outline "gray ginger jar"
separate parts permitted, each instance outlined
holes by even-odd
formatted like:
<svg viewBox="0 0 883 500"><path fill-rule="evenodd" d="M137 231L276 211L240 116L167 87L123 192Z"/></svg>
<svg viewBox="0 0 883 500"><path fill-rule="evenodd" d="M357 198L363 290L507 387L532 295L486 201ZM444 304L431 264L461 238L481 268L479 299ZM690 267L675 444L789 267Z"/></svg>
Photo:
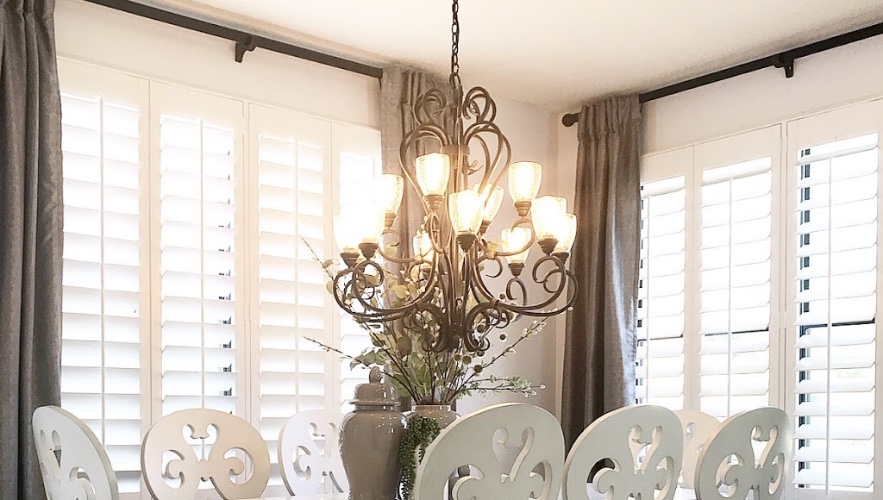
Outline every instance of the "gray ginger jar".
<svg viewBox="0 0 883 500"><path fill-rule="evenodd" d="M340 452L350 489L349 500L392 500L396 498L399 487L401 469L399 457L399 444L405 428L405 420L403 414L396 409L400 404L394 388L386 379L377 367L371 369L368 383L361 384L356 388L354 401L355 409L343 417L339 435Z"/></svg>

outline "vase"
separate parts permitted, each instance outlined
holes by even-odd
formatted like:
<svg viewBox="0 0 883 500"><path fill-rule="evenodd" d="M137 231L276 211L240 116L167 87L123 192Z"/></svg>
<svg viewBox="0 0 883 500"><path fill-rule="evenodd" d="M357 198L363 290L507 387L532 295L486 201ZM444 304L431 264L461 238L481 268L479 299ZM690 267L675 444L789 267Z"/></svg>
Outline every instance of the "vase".
<svg viewBox="0 0 883 500"><path fill-rule="evenodd" d="M375 367L371 371L369 383L361 384L356 388L354 403L355 409L343 418L339 434L340 453L350 489L348 500L394 500L397 495L401 471L399 456L399 445L405 426L404 415L396 409L400 404L395 393L394 387L383 377L379 369Z"/></svg>
<svg viewBox="0 0 883 500"><path fill-rule="evenodd" d="M451 407L451 405L415 405L412 411L407 414L406 419L410 419L413 415L418 415L435 420L439 424L439 428L443 430L457 419L459 416Z"/></svg>
<svg viewBox="0 0 883 500"><path fill-rule="evenodd" d="M436 405L415 405L412 411L406 415L406 421L416 415L435 420L438 424L442 431L460 417L451 407L451 405L444 405L438 404ZM453 488L458 477L464 477L469 475L469 470L468 466L463 466L458 468L457 472L451 474L451 479L448 483L448 498L453 498Z"/></svg>

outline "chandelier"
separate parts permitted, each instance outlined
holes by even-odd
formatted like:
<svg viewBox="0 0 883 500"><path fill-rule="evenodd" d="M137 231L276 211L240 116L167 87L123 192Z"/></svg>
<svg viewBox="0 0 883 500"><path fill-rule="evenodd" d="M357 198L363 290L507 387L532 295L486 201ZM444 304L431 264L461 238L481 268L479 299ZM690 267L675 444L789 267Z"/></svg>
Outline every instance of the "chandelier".
<svg viewBox="0 0 883 500"><path fill-rule="evenodd" d="M338 305L359 322L390 327L428 328L432 332L422 340L426 351L441 352L462 348L474 352L489 348L488 333L495 328L503 328L520 315L542 317L556 315L568 309L575 301L577 282L565 265L576 234L576 217L566 212L566 199L549 195L537 198L543 169L537 162L511 162L511 144L495 123L496 105L486 89L477 86L464 93L459 74L459 37L458 0L453 0L450 94L434 87L417 98L411 110L416 126L406 133L400 147L400 160L404 176L384 174L377 189L376 208L360 206L357 214L340 214L333 223L343 265L334 278L332 291ZM424 219L414 235L400 235L393 227L404 195L405 179L421 198ZM508 177L509 191L517 216L501 233L499 242L490 240L487 232L502 205L504 176ZM409 280L412 293L403 301L391 301L387 278L394 273ZM529 253L536 242L543 254L525 274ZM411 159L409 154L419 144L434 152ZM410 257L400 256L397 249L410 240L414 249ZM487 280L497 280L502 285L495 294ZM505 259L509 273L508 280L502 279ZM542 295L531 302L528 291ZM560 306L559 297L567 299Z"/></svg>

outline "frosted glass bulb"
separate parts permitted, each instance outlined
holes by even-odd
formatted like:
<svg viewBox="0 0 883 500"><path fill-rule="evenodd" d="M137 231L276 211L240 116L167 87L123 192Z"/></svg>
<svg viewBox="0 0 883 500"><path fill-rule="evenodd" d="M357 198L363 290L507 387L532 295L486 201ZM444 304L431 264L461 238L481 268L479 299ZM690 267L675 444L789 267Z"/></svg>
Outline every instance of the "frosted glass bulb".
<svg viewBox="0 0 883 500"><path fill-rule="evenodd" d="M413 252L415 256L427 261L432 261L434 258L434 251L431 240L428 233L422 230L418 230L414 237L412 239Z"/></svg>
<svg viewBox="0 0 883 500"><path fill-rule="evenodd" d="M525 250L514 255L506 257L508 262L512 264L524 263L528 257L530 249L528 245L531 239L531 233L529 229L522 227L517 227L510 229L504 229L501 233L502 245L504 252L515 252L525 247Z"/></svg>
<svg viewBox="0 0 883 500"><path fill-rule="evenodd" d="M564 223L564 217L566 213L566 199L560 197L544 196L534 200L531 210L531 214L535 233L538 240L553 238L557 238L560 233L560 228Z"/></svg>
<svg viewBox="0 0 883 500"><path fill-rule="evenodd" d="M404 181L401 176L394 174L383 174L379 181L377 197L377 202L384 208L385 212L395 214L397 213L402 202L404 186Z"/></svg>
<svg viewBox="0 0 883 500"><path fill-rule="evenodd" d="M449 155L440 153L433 153L421 156L416 159L416 171L418 184L424 196L433 195L444 195L449 181L451 159Z"/></svg>
<svg viewBox="0 0 883 500"><path fill-rule="evenodd" d="M356 230L357 224L352 214L341 214L333 217L333 229L337 243L341 253L350 252L358 252L358 245L361 241L362 233Z"/></svg>
<svg viewBox="0 0 883 500"><path fill-rule="evenodd" d="M491 222L499 211L503 200L504 194L503 188L498 186L492 187L489 184L481 193L481 198L484 204L482 216L482 221ZM473 187L478 192L479 190L479 184Z"/></svg>
<svg viewBox="0 0 883 500"><path fill-rule="evenodd" d="M466 190L456 193L452 193L449 197L449 212L451 223L454 229L458 234L473 233L477 232L482 220L483 205L481 197L473 190Z"/></svg>
<svg viewBox="0 0 883 500"><path fill-rule="evenodd" d="M378 244L384 229L385 212L382 207L370 206L356 212L357 227L353 230L359 237L360 242Z"/></svg>
<svg viewBox="0 0 883 500"><path fill-rule="evenodd" d="M517 162L510 165L508 175L510 194L514 202L530 202L535 198L539 190L542 176L542 169L541 165L535 162Z"/></svg>
<svg viewBox="0 0 883 500"><path fill-rule="evenodd" d="M563 223L560 224L559 230L557 236L558 241L555 247L554 253L570 253L576 236L577 220L575 215L569 213L564 215Z"/></svg>

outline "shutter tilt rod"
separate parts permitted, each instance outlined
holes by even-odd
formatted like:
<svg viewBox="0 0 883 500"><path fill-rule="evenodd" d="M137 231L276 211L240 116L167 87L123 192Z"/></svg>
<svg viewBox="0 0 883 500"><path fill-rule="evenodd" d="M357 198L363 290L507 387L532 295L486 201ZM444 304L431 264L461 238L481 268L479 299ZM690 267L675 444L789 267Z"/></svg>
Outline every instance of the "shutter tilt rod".
<svg viewBox="0 0 883 500"><path fill-rule="evenodd" d="M377 67L339 57L224 26L128 0L84 0L87 2L153 20L229 40L235 42L235 60L241 64L246 52L252 51L257 47L324 65L379 79L382 77L382 69Z"/></svg>
<svg viewBox="0 0 883 500"><path fill-rule="evenodd" d="M832 37L790 50L721 70L654 90L639 94L639 100L642 104L654 100L690 90L769 67L774 67L784 70L786 78L794 77L794 64L797 59L822 52L879 35L883 34L883 22L867 27ZM562 124L568 128L578 122L579 113L569 113L562 116Z"/></svg>

